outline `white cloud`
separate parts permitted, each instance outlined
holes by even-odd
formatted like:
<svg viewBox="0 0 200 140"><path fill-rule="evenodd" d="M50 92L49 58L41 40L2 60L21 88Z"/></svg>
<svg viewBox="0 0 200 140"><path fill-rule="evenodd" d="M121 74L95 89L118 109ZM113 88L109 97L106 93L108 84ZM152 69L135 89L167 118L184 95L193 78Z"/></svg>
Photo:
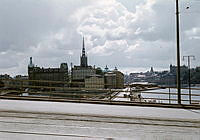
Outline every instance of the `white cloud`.
<svg viewBox="0 0 200 140"><path fill-rule="evenodd" d="M186 36L190 38L188 39L200 39L200 27L195 28L197 27L195 27L189 30L186 30L185 33Z"/></svg>
<svg viewBox="0 0 200 140"><path fill-rule="evenodd" d="M124 40L116 40L114 41L106 41L104 45L102 46L97 46L93 48L89 51L89 54L91 54L99 56L105 56L103 55L109 56L113 54L114 53L118 52L122 52L126 49L128 45L126 41Z"/></svg>
<svg viewBox="0 0 200 140"><path fill-rule="evenodd" d="M21 0L20 2L11 0L0 0L0 7L1 10L0 15L0 73L7 71L10 73L27 73L27 64L30 56L33 56L35 63L40 66L53 67L59 66L62 61L70 63L79 64L79 58L81 51L82 41L81 36L85 36L86 51L88 52L89 62L92 65L97 65L103 67L107 64L111 66L117 66L124 69L132 69L138 68L143 69L147 69L151 66L159 68L167 68L170 63L175 64L176 53L175 38L175 9L173 0L137 0L131 1L123 0L100 0L96 1L92 0L78 0L75 2L72 0L43 0L39 1L31 0ZM194 5L187 12L184 6L186 1L182 1L180 6L181 20L181 54L184 55L190 54L199 56L200 48L199 49L200 39L200 19L190 11L194 10L198 10L198 6ZM199 61L195 61L195 65L199 65ZM188 12L187 16L183 13Z"/></svg>

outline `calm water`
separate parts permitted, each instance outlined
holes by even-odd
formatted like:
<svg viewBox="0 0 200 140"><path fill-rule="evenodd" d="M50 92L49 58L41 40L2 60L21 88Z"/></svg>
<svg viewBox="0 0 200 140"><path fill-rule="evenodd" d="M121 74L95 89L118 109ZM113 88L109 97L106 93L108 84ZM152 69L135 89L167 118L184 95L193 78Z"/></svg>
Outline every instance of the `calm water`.
<svg viewBox="0 0 200 140"><path fill-rule="evenodd" d="M147 98L160 98L169 99L169 94L159 94L161 95L157 94L153 94L143 93L142 94L141 93L142 97ZM172 93L177 93L177 89L172 88L171 87L169 91L169 88L165 88L167 89L162 89L154 90L146 91L149 92L157 92ZM191 90L192 95L193 94L197 94L200 95L200 88L198 87L199 90ZM187 95L183 95L181 96L182 100L189 100L189 96ZM192 100L198 100L199 103L200 101L200 96L192 96ZM188 94L189 94L189 90L187 89L183 89L182 88L181 93ZM170 99L177 99L177 95L170 95ZM182 101L182 104L189 104L189 101ZM167 100L163 100L159 102L168 103L170 102ZM171 101L171 103L177 103L177 101ZM198 88L196 87L191 87L194 88ZM194 101L192 102L196 102L198 101Z"/></svg>

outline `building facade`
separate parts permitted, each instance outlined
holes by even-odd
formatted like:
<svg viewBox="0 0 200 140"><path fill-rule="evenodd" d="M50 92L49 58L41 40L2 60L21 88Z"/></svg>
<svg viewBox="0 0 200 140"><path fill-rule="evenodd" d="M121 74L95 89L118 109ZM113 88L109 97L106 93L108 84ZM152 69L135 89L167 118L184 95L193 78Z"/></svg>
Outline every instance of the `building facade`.
<svg viewBox="0 0 200 140"><path fill-rule="evenodd" d="M72 81L77 81L84 82L84 79L88 76L94 75L96 72L96 71L93 67L89 66L88 67L74 66L72 69Z"/></svg>
<svg viewBox="0 0 200 140"><path fill-rule="evenodd" d="M32 56L30 59L30 64L28 66L28 74L29 80L38 80L42 81L40 80L49 81L57 81L68 82L69 80L68 71L68 67L67 63L61 63L60 68L42 68L35 66L34 65L32 61ZM57 84L55 85L63 86L63 84ZM39 84L41 85L48 85L43 83L44 84ZM38 86L39 83L37 83Z"/></svg>
<svg viewBox="0 0 200 140"><path fill-rule="evenodd" d="M124 88L124 74L119 71L115 69L115 70L105 73L105 86L106 88L110 88L119 89Z"/></svg>
<svg viewBox="0 0 200 140"><path fill-rule="evenodd" d="M92 76L87 76L85 79L85 88L104 88L104 77L100 75L90 75Z"/></svg>

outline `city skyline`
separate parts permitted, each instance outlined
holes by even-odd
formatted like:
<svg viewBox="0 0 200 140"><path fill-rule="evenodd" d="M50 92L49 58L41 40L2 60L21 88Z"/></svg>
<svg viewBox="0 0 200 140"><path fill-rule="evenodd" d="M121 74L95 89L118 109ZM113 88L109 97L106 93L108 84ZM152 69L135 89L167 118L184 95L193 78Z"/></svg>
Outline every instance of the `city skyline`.
<svg viewBox="0 0 200 140"><path fill-rule="evenodd" d="M150 70L151 66L156 70L160 70L169 69L170 64L176 65L175 21L175 2L172 0L162 1L164 0L135 0L134 2L126 0L110 0L106 1L78 0L76 3L70 0L57 1L55 0L50 1L44 0L38 2L33 0L29 1L22 0L21 2L2 0L0 4L1 11L0 16L2 19L0 25L0 73L13 75L20 74L27 74L27 67L30 55L34 58L35 64L46 67L57 67L62 62L73 63L74 65L79 64L79 58L81 53L80 49L82 46L82 37L84 34L85 40L85 46L88 53L88 60L90 65L95 65L104 68L107 64L110 69L116 67L125 73L144 71ZM199 66L199 55L200 49L198 45L200 42L200 19L196 18L200 12L198 9L200 2L194 1L182 0L180 3L181 27L181 56L188 55L195 55L196 60L192 62L192 67ZM182 61L182 64L188 65L186 61Z"/></svg>

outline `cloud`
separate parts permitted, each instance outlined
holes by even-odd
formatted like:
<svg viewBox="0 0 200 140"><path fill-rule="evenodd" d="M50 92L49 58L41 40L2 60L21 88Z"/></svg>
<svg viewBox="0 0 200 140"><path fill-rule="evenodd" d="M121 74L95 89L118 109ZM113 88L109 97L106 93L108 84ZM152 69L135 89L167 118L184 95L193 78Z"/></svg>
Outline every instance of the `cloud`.
<svg viewBox="0 0 200 140"><path fill-rule="evenodd" d="M89 48L89 53L92 57L103 56L108 56L116 60L119 59L119 63L123 66L132 67L136 66L145 67L150 65L152 61L156 62L159 57L160 61L165 61L167 57L172 61L168 56L172 56L165 53L165 51L169 52L173 45L172 40L168 39L165 37L162 38L162 31L158 32L157 27L157 20L156 11L154 10L154 6L156 3L156 1L148 0L149 1L139 3L136 7L135 13L130 11L123 5L117 1L113 1L109 3L102 3L103 8L96 5L89 6L80 11L85 12L85 13L81 15L89 15L84 17L82 23L78 28L78 32L85 35L88 39L88 42L91 42ZM123 55L124 57L124 61L120 60ZM100 64L103 61L99 60ZM166 41L170 41L167 44ZM105 60L108 57L104 57ZM95 59L100 59L99 57ZM138 60L140 61L133 61Z"/></svg>
<svg viewBox="0 0 200 140"><path fill-rule="evenodd" d="M43 65L42 61L46 59L49 61L45 61L45 66L56 66L63 61L70 60L71 55L73 51L80 47L81 41L76 41L80 39L80 35L77 34L76 29L76 24L71 21L70 17L76 9L81 7L90 2L80 3L82 1L78 0L78 5L71 0L58 1L56 0L43 0L39 1L31 0L27 1L27 0L16 1L10 0L0 0L0 10L1 8L0 17L0 56L1 60L0 63L0 72L6 71L5 67L6 68L14 68L18 67L19 74L27 73L27 66L29 57L33 56L35 61L38 62L38 65ZM22 61L24 61L27 60L23 67L19 67ZM17 56L18 52L22 54L21 56Z"/></svg>
<svg viewBox="0 0 200 140"><path fill-rule="evenodd" d="M79 64L79 57L81 52L82 40L82 36L85 35L85 42L89 60L89 64L104 67L106 64L112 67L116 66L122 69L147 69L152 66L158 69L168 68L170 63L175 64L176 56L175 21L175 4L173 0L136 0L132 1L124 0L100 0L96 1L92 0L76 0L76 3L72 0L43 0L39 1L31 0L23 0L19 1L7 0L0 0L0 73L5 73L6 71L10 73L26 74L29 57L33 56L34 61L37 65L47 67L58 67L61 62L72 62L77 65ZM189 10L185 8L187 0L180 3L181 25L181 54L185 55L189 54L196 55L198 60L200 49L198 45L200 42L200 36L199 32L200 26L200 20L197 16L198 5L191 1ZM200 64L196 61L192 63L197 66Z"/></svg>
<svg viewBox="0 0 200 140"><path fill-rule="evenodd" d="M106 41L104 45L102 46L98 46L94 48L92 48L89 52L89 54L91 54L99 56L108 56L112 55L112 54L117 52L121 52L125 49L126 49L128 45L126 41L124 40L116 40L114 41Z"/></svg>

